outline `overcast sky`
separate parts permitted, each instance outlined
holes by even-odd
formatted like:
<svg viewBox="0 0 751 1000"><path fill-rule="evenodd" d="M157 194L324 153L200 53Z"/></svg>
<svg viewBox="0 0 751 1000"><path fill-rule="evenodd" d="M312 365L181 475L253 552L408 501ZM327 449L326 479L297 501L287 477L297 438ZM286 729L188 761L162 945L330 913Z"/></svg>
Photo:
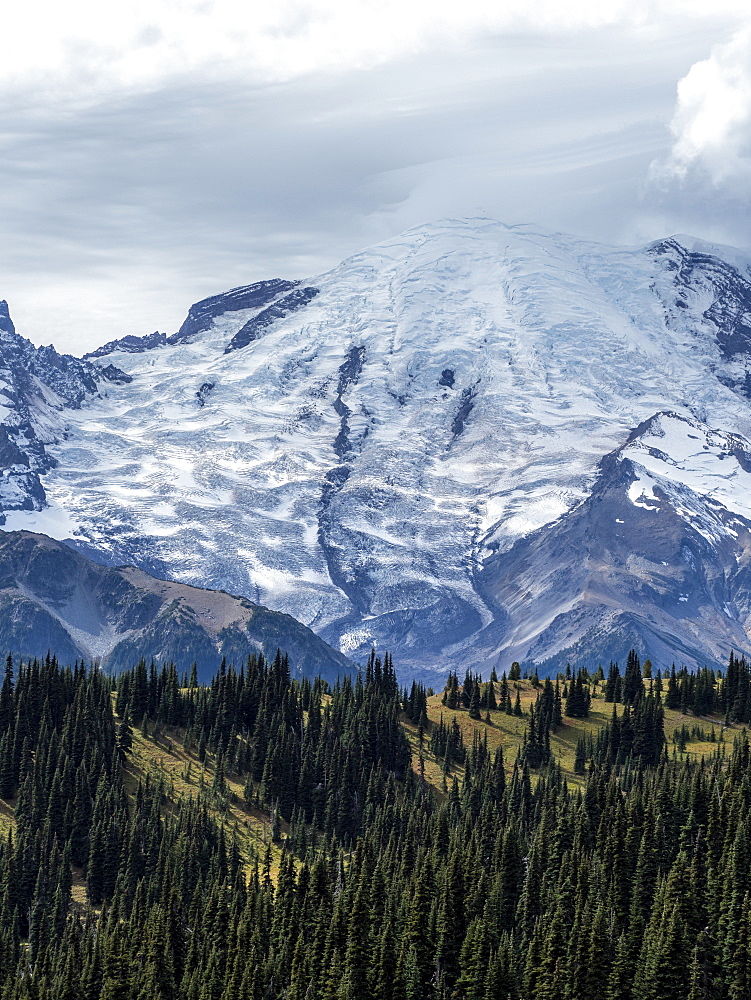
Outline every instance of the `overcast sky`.
<svg viewBox="0 0 751 1000"><path fill-rule="evenodd" d="M266 277L303 277L320 272L361 247L427 221L449 216L488 215L509 223L528 222L609 242L638 243L679 231L745 247L751 244L751 22L747 1L522 0L279 0L264 6L243 0L137 0L112 7L95 0L27 1L4 13L0 89L0 298L7 298L19 334L77 355L117 336L176 330L193 300Z"/></svg>

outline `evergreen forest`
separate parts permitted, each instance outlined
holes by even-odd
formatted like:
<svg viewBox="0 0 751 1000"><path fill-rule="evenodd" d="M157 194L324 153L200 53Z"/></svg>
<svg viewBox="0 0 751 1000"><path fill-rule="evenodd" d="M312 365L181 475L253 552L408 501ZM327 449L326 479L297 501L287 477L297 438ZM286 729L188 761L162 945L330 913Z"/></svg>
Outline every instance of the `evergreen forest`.
<svg viewBox="0 0 751 1000"><path fill-rule="evenodd" d="M751 719L751 672L745 660L731 657L725 671L656 671L631 650L624 665L591 672L582 666L543 680L515 665L501 677L450 673L444 691L400 687L390 656L373 654L360 675L327 682L292 679L287 657L252 656L240 667L224 664L208 686L168 665L139 663L114 679L86 665L62 666L52 655L26 663L7 659L0 695L0 1000L597 1000L747 1000L751 995L751 752L745 726Z"/></svg>

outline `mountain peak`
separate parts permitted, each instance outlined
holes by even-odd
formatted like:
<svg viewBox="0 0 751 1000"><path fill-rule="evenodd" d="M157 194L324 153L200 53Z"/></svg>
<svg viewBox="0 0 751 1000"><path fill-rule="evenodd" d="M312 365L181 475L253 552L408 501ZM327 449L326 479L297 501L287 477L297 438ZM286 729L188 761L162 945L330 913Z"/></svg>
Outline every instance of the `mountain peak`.
<svg viewBox="0 0 751 1000"><path fill-rule="evenodd" d="M45 447L52 464L39 475L50 506L47 513L8 512L8 527L47 526L99 558L138 565L182 582L226 589L296 616L349 655L364 656L373 643L390 648L405 668L428 670L461 660L477 667L518 658L544 662L572 650L602 653L609 628L694 659L718 657L729 641L741 648L747 604L744 573L751 420L751 290L740 252L716 254L669 239L643 248L608 247L527 225L511 227L487 218L433 222L359 252L326 273L299 283L272 278L196 302L179 332L154 344L113 343L107 357L126 377L44 412ZM705 647L696 637L685 607L713 622ZM54 365L40 356L39 363L39 385L53 386ZM688 559L678 542L684 533L696 570L681 592ZM27 389L29 414L41 412ZM611 584L594 567L611 567Z"/></svg>
<svg viewBox="0 0 751 1000"><path fill-rule="evenodd" d="M6 300L0 300L0 332L4 332L13 335L16 333L15 328L10 316L8 304Z"/></svg>

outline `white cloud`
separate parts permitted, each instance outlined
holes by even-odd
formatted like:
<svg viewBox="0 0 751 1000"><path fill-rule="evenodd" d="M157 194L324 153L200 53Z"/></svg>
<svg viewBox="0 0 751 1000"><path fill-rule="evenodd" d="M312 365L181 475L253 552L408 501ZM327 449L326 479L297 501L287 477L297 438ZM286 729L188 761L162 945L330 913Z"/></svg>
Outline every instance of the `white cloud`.
<svg viewBox="0 0 751 1000"><path fill-rule="evenodd" d="M98 0L32 0L7 6L3 20L3 57L0 67L0 88L45 90L49 99L94 98L103 91L151 89L170 79L199 74L214 79L237 75L254 81L288 79L314 71L372 67L390 59L435 48L461 46L489 33L515 31L559 33L611 26L641 28L669 18L728 15L741 7L738 0L717 0L710 11L694 0L579 0L573 4L552 0L347 0L275 0L274 4L239 0L134 0L109 6Z"/></svg>
<svg viewBox="0 0 751 1000"><path fill-rule="evenodd" d="M659 180L685 182L691 174L694 180L703 176L728 197L747 199L751 191L748 186L751 175L751 23L747 23L737 31L730 41L713 47L708 58L695 63L678 83L676 110L670 127L675 139L669 156L664 162L653 165L653 175Z"/></svg>

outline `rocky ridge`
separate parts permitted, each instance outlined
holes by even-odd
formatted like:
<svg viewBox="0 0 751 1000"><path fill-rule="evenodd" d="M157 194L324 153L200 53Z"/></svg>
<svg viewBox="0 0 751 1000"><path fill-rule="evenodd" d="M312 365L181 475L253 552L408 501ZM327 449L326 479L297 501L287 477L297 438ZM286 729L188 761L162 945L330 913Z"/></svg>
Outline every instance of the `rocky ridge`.
<svg viewBox="0 0 751 1000"><path fill-rule="evenodd" d="M0 533L0 648L17 656L42 657L52 649L63 664L79 659L95 661L110 672L132 667L140 658L175 663L180 671L188 670L196 660L203 682L210 681L223 657L241 667L250 653L260 651L272 658L279 647L288 652L293 676L323 676L330 681L353 670L353 664L292 618L222 591L208 591L152 577L135 567L106 567L90 560L63 543L29 532Z"/></svg>

